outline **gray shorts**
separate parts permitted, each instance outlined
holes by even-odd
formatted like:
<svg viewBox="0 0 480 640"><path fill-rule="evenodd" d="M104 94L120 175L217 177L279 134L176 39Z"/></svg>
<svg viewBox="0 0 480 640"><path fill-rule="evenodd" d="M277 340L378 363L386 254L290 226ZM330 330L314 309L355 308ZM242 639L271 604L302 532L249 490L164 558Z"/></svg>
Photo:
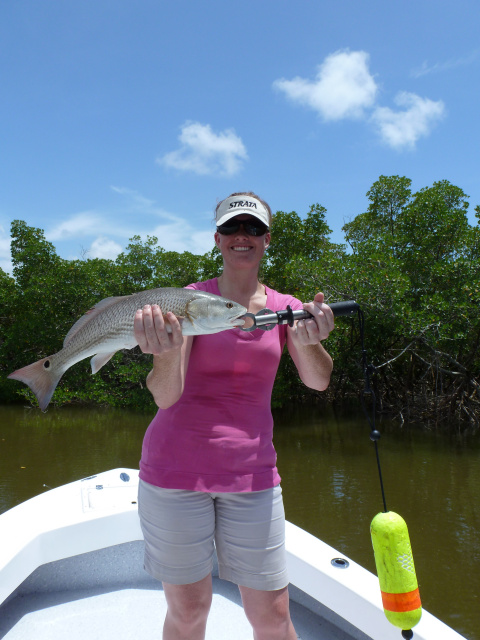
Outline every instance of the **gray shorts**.
<svg viewBox="0 0 480 640"><path fill-rule="evenodd" d="M280 589L288 585L285 548L285 519L281 486L263 491L240 493L210 493L159 488L140 480L139 489L139 515L145 542L145 570L157 579L170 584L191 584L204 578L212 571L214 551L216 547L220 577L242 586L268 591Z"/></svg>

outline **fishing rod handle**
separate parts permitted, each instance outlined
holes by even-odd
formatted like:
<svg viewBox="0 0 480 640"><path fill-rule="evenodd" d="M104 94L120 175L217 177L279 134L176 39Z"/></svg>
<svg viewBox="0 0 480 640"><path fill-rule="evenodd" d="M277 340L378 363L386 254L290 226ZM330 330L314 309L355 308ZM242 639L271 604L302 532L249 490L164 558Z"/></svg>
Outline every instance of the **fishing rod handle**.
<svg viewBox="0 0 480 640"><path fill-rule="evenodd" d="M356 313L360 310L360 305L352 300L350 300L328 303L335 317L348 316L354 315Z"/></svg>
<svg viewBox="0 0 480 640"><path fill-rule="evenodd" d="M245 314L253 323L249 326L241 329L245 331L251 331L257 328L265 330L270 330L279 324L287 324L291 327L296 320L307 319L313 317L310 313L304 310L294 310L288 305L286 310L273 312L267 308L254 315L250 313ZM360 308L358 304L354 301L342 301L329 304L335 317L346 316L350 316L356 313Z"/></svg>
<svg viewBox="0 0 480 640"><path fill-rule="evenodd" d="M343 301L328 303L328 305L331 309L335 317L350 316L358 312L360 306L354 300L346 300L348 301ZM293 311L288 306L286 311L279 311L271 316L278 316L278 324L283 324L287 323L291 325L296 320L312 318L312 316L309 312L302 310ZM269 322L273 322L271 318ZM284 314L286 319L283 319Z"/></svg>

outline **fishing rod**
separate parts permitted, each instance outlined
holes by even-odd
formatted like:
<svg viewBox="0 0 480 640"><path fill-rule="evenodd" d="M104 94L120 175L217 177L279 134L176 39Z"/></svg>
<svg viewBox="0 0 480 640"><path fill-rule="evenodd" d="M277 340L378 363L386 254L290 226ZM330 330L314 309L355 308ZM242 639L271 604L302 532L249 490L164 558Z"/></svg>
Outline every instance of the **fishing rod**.
<svg viewBox="0 0 480 640"><path fill-rule="evenodd" d="M362 366L365 383L362 405L365 415L370 426L370 439L374 445L384 510L372 519L370 530L377 572L379 580L383 607L386 618L393 625L402 630L401 635L406 640L411 640L413 636L412 628L420 621L422 610L410 541L406 523L401 516L387 509L378 445L381 435L375 425L375 394L371 386L370 377L375 371L375 367L367 362L364 334L365 321L363 312L359 304L352 300L328 303L335 318L358 315L362 360ZM247 313L243 316L246 326L240 327L244 331L250 332L259 329L266 331L272 330L277 325L288 324L291 328L295 321L314 317L306 310L292 310L288 304L287 309L274 312L266 308L256 314ZM370 395L372 402L372 415L370 419L364 400L365 395Z"/></svg>
<svg viewBox="0 0 480 640"><path fill-rule="evenodd" d="M272 330L278 324L282 325L285 324L292 326L296 320L307 319L314 317L310 313L304 310L292 310L289 304L286 308L288 309L274 312L267 308L263 309L256 314L251 313L247 313L242 316L246 322L246 326L241 327L242 330L249 332L259 329L266 331ZM330 303L329 305L335 317L346 316L352 316L360 310L360 306L354 301L349 300Z"/></svg>

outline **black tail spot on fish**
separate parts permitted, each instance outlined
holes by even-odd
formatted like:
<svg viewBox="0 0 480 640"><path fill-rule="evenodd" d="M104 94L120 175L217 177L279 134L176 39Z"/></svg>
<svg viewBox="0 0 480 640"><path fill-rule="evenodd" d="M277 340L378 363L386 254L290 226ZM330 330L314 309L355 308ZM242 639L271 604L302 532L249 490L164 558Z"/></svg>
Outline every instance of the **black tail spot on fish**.
<svg viewBox="0 0 480 640"><path fill-rule="evenodd" d="M44 368L48 369L50 366L50 361L48 360L47 359L44 363Z"/></svg>

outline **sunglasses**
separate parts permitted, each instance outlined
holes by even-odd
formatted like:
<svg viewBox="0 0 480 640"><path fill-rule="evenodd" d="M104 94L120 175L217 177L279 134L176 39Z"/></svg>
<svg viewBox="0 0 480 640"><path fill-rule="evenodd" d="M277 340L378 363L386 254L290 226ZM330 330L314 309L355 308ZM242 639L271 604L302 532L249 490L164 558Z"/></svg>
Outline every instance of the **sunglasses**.
<svg viewBox="0 0 480 640"><path fill-rule="evenodd" d="M253 218L252 219L241 221L233 219L217 227L218 232L223 235L231 235L239 231L240 227L242 227L247 235L256 237L264 235L268 230L268 226Z"/></svg>

